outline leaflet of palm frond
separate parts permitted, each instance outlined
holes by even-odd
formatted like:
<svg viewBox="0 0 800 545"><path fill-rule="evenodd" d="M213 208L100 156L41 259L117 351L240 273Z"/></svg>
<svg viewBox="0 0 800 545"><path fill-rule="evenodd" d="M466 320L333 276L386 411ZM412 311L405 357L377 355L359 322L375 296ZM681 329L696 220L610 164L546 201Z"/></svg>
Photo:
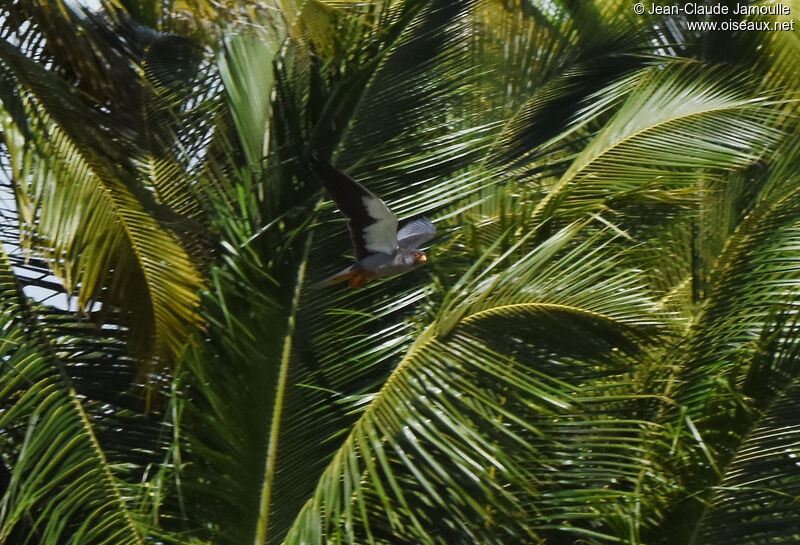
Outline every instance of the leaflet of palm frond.
<svg viewBox="0 0 800 545"><path fill-rule="evenodd" d="M639 475L616 464L616 457L635 456L643 450L640 422L608 433L587 434L574 444L577 460L586 460L580 481L565 485L569 471L550 458L548 442L560 435L559 448L567 448L567 437L586 429L609 429L613 420L592 411L593 397L619 396L620 407L636 399L619 373L626 368L624 332L652 326L647 299L637 292L635 275L607 276L609 261L598 236L569 247L578 231L575 225L516 259L513 247L501 257L484 259L455 286L435 321L417 338L380 392L363 401L368 404L323 475L319 486L300 514L285 542L293 543L341 532L341 540L355 532L368 542L378 542L370 529L391 527L398 535L434 544L441 532L457 541L465 536L488 543L505 542L511 534L520 542L533 541L557 525L562 535L594 531L580 522L602 516L564 490L588 486L595 498L628 494ZM552 338L542 346L533 323L544 327L559 311L593 323L578 336L565 319L565 330L551 329ZM552 368L539 369L544 362L566 361L574 357L583 363L563 384ZM530 324L506 333L505 342L497 343L497 321L510 317ZM486 493L506 507L490 514L481 511ZM377 496L384 508L380 514L364 511L367 497ZM523 529L516 526L519 515L540 522ZM495 380L503 384L503 397L489 395ZM621 490L607 487L608 470L613 472ZM624 300L602 296L628 289L630 296ZM509 450L497 450L500 435L514 440L505 443ZM555 471L554 483L533 467ZM563 388L572 388L582 383L572 401ZM555 283L550 270L569 273ZM561 494L548 495L548 485L561 490ZM337 525L340 519L353 520L352 525ZM420 460L440 460L429 466ZM524 246L530 237L514 244ZM584 250L595 247L588 258ZM450 466L454 456L462 461ZM471 524L478 519L492 523ZM588 477L592 467L598 475ZM525 458L531 465L518 465ZM598 366L587 363L594 357Z"/></svg>
<svg viewBox="0 0 800 545"><path fill-rule="evenodd" d="M790 543L799 539L800 517L794 500L800 493L800 474L797 470L797 460L800 455L800 421L796 407L800 401L800 386L796 373L794 378L783 382L781 391L743 437L736 455L726 469L725 473L705 509L696 534L698 539L710 545L719 545L733 541L746 545L752 545L769 542ZM796 331L793 342L797 343ZM799 367L795 361L795 371Z"/></svg>
<svg viewBox="0 0 800 545"><path fill-rule="evenodd" d="M247 34L228 37L224 49L218 56L221 77L227 94L231 114L236 125L239 138L248 162L254 168L260 168L269 151L274 72L272 66L285 35L281 30L259 29L252 34Z"/></svg>
<svg viewBox="0 0 800 545"><path fill-rule="evenodd" d="M79 301L83 308L101 298L112 307L127 300L137 325L132 336L141 342L131 345L146 354L150 348L163 357L176 353L195 319L196 291L202 281L185 250L166 226L180 230L188 221L164 204L155 202L152 192L146 189L129 169L133 167L131 149L123 150L125 139L105 139L102 129L87 128L86 121L103 116L87 107L54 75L21 56L8 44L0 44L0 54L7 53L24 93L34 140L26 144L9 137L5 139L17 169L27 169L16 180L20 212L35 234L47 240L52 254L54 271L71 290L80 284ZM87 207L84 222L74 223L77 206ZM133 299L128 298L135 285L142 295ZM118 163L113 160L118 156L128 156ZM144 206L136 196L144 197Z"/></svg>
<svg viewBox="0 0 800 545"><path fill-rule="evenodd" d="M740 448L749 428L760 418L760 410L770 405L797 373L796 358L797 316L792 306L797 299L797 282L794 273L798 232L797 220L800 194L794 181L796 175L797 139L793 138L770 172L755 205L742 220L726 244L709 276L710 280L704 307L693 323L686 342L675 350L681 364L674 380L677 406L665 412L664 420L678 439L671 449L680 461L676 466L693 497L674 506L666 518L665 542L682 539L695 529L702 511L698 506L710 496L725 474L727 464Z"/></svg>
<svg viewBox="0 0 800 545"><path fill-rule="evenodd" d="M752 80L744 78L732 79L724 69L709 70L695 62L673 61L665 67L644 68L621 82L616 82L598 94L598 103L584 110L577 124L588 122L606 103L624 97L624 101L551 188L534 213L540 221L555 214L569 216L600 210L598 201L639 190L651 190L653 182L666 191L680 191L715 172L726 172L751 165L782 137L780 129L774 126L777 115L768 92L754 88ZM738 129L727 138L719 138L719 123ZM673 145L677 141L681 141L682 153L676 156Z"/></svg>
<svg viewBox="0 0 800 545"><path fill-rule="evenodd" d="M5 540L16 529L43 543L77 543L81 542L143 544L145 539L136 510L125 501L131 486L121 481L98 443L95 428L71 382L67 368L59 357L40 321L45 311L31 307L31 302L20 292L4 253L0 261L0 300L4 308L2 314L7 342L3 343L3 366L0 372L0 387L3 409L0 426L20 439L13 450L3 453L11 466L11 478L2 501L2 520L0 524L0 539ZM65 499L63 491L75 489L75 494ZM71 348L85 341L74 339L69 343ZM62 515L53 519L53 511L57 511Z"/></svg>

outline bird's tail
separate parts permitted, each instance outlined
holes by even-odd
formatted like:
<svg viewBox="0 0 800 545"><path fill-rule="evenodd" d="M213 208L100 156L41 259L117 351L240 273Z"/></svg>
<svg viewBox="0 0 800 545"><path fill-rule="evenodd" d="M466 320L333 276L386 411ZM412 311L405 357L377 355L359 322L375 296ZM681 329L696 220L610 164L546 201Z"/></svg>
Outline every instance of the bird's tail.
<svg viewBox="0 0 800 545"><path fill-rule="evenodd" d="M329 286L352 279L355 276L356 272L355 268L351 266L336 274L311 285L310 288L313 289L323 288Z"/></svg>

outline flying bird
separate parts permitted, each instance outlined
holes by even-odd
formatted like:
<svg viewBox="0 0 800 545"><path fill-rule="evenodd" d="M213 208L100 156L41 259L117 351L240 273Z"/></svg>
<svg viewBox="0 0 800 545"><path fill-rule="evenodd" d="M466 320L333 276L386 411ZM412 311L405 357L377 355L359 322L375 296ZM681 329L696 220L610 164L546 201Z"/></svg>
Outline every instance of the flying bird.
<svg viewBox="0 0 800 545"><path fill-rule="evenodd" d="M343 214L349 218L348 225L356 259L356 263L337 274L318 283L315 287L322 287L348 280L350 288L362 288L371 279L392 276L408 272L427 262L429 256L419 247L435 236L436 228L429 219L422 217L410 221L398 230L398 219L382 200L351 178L328 163L311 156L310 163L313 171Z"/></svg>

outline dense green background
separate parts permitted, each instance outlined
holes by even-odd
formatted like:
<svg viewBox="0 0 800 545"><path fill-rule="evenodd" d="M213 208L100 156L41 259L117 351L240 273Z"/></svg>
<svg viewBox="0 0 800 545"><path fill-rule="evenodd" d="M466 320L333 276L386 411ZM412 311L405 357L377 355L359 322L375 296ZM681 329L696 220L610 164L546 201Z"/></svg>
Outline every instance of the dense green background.
<svg viewBox="0 0 800 545"><path fill-rule="evenodd" d="M636 16L630 0L306 0L105 0L94 14L62 0L2 0L0 4L0 166L3 202L0 226L0 470L0 542L14 545L141 544L539 544L746 545L800 542L800 97L799 32L689 32L682 16ZM425 214L439 227L427 267L359 289L308 287L350 262L345 223L309 171L305 156L313 149L356 177L405 218Z"/></svg>

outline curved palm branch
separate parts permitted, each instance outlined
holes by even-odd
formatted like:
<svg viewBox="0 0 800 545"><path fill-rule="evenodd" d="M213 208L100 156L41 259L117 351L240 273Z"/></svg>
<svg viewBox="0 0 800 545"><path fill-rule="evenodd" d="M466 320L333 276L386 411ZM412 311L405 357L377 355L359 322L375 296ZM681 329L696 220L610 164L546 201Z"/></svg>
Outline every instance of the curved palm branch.
<svg viewBox="0 0 800 545"><path fill-rule="evenodd" d="M792 384L778 396L762 417L756 420L754 428L743 438L737 454L732 460L709 502L696 534L698 542L713 544L728 543L732 540L744 544L762 543L766 541L790 543L799 539L797 499L800 494L800 481L797 470L797 459L800 454L800 423L797 416L797 405L800 400L800 385L795 378Z"/></svg>
<svg viewBox="0 0 800 545"><path fill-rule="evenodd" d="M697 184L699 173L711 170L722 171L741 168L759 159L769 147L779 141L780 130L771 126L776 115L768 95L752 93L746 86L723 83L730 76L691 62L673 62L665 67L654 67L638 72L637 83L613 117L599 132L550 189L535 211L537 217L544 219L554 214L575 214L599 210L598 203L632 191L657 188L669 191ZM730 137L720 137L718 128L724 126L731 130ZM608 89L615 94L620 91L617 83ZM680 143L681 153L675 154L675 143ZM593 108L588 108L589 115L593 115Z"/></svg>
<svg viewBox="0 0 800 545"><path fill-rule="evenodd" d="M186 204L188 196L178 197L160 179L170 176L173 187L179 168L145 152L132 158L130 146L137 150L138 144L128 128L118 126L119 134L112 140L104 133L110 120L85 105L74 90L9 44L3 41L0 45L0 58L19 83L17 90L29 124L23 128L12 126L13 118L5 117L6 144L12 158L19 205L28 247L45 248L55 271L69 291L79 290L79 305L86 310L96 301L101 301L109 307L120 306L134 315L134 339L130 345L145 356L153 355L167 362L180 350L190 330L197 322L198 289L203 284L198 268L177 233L192 236L191 205L172 208L166 204ZM147 163L162 203L158 202L137 176L135 161Z"/></svg>
<svg viewBox="0 0 800 545"><path fill-rule="evenodd" d="M638 429L644 422L609 420L589 407L613 394L622 404L637 397L629 393L610 393L625 383L623 378L614 379L632 346L630 340L654 325L650 303L633 274L611 274L613 260L594 237L557 256L577 235L574 227L559 233L512 264L508 264L509 252L453 287L453 300L416 340L378 393L365 399L366 408L348 434L286 538L285 543L318 542L325 539L382 543L388 532L412 542L453 543L465 538L486 542L533 542L555 528L581 535L601 534L581 525L580 520L593 516L568 500L566 475L551 482L539 470L563 471L552 450L555 443L569 449L568 434L600 430L594 450L581 446L574 470L587 480L589 468L625 481L638 480L619 462L646 456ZM591 367L581 382L564 382L536 367L549 359L557 368L559 357ZM562 495L549 496L548 489L561 480ZM600 485L585 489L586 495L602 495ZM378 500L381 513L368 509Z"/></svg>

